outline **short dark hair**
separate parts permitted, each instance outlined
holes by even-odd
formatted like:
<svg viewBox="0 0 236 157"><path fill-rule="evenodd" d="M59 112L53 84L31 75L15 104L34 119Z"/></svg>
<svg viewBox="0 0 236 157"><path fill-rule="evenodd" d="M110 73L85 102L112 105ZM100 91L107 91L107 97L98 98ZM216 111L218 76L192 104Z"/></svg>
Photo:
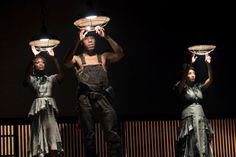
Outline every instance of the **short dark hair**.
<svg viewBox="0 0 236 157"><path fill-rule="evenodd" d="M40 58L41 59L45 62L43 63L46 63L46 59L41 55L36 55L34 59L33 58L33 62L34 64L36 60Z"/></svg>
<svg viewBox="0 0 236 157"><path fill-rule="evenodd" d="M182 67L182 71L183 75L186 75L187 74L189 70L194 70L195 72L195 69L192 65L188 63L184 63Z"/></svg>
<svg viewBox="0 0 236 157"><path fill-rule="evenodd" d="M85 36L85 37L90 36L91 36L95 37L97 33L94 31L89 31Z"/></svg>
<svg viewBox="0 0 236 157"><path fill-rule="evenodd" d="M184 69L182 70L186 70L193 69L194 71L194 67L190 64L188 63L184 63L182 67Z"/></svg>

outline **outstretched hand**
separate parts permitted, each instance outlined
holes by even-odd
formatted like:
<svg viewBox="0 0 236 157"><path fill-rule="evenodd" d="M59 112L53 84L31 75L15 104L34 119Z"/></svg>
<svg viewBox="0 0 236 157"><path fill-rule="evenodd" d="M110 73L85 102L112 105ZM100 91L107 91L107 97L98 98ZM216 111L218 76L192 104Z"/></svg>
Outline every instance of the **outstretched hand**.
<svg viewBox="0 0 236 157"><path fill-rule="evenodd" d="M55 54L53 48L47 48L47 53L51 56L55 56Z"/></svg>
<svg viewBox="0 0 236 157"><path fill-rule="evenodd" d="M198 57L197 56L197 55L193 53L192 56L191 63L194 63Z"/></svg>
<svg viewBox="0 0 236 157"><path fill-rule="evenodd" d="M33 53L35 56L39 54L41 51L36 50L35 46L31 46L31 49Z"/></svg>
<svg viewBox="0 0 236 157"><path fill-rule="evenodd" d="M205 62L207 63L211 63L211 58L209 54L206 54L205 57Z"/></svg>
<svg viewBox="0 0 236 157"><path fill-rule="evenodd" d="M96 33L101 37L106 37L105 29L104 28L100 26L96 26L95 29Z"/></svg>
<svg viewBox="0 0 236 157"><path fill-rule="evenodd" d="M79 33L80 40L83 40L88 32L86 29L81 29Z"/></svg>

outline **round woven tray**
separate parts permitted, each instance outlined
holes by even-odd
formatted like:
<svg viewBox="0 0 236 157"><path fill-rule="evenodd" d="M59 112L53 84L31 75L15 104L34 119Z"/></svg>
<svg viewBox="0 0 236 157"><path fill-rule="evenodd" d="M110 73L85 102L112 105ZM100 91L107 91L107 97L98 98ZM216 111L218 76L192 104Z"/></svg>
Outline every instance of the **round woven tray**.
<svg viewBox="0 0 236 157"><path fill-rule="evenodd" d="M92 18L81 18L75 21L74 24L74 25L80 29L83 28L89 28L89 31L95 31L95 27L98 26L104 27L110 20L110 18L106 16L95 16Z"/></svg>
<svg viewBox="0 0 236 157"><path fill-rule="evenodd" d="M204 55L209 53L213 51L216 47L215 45L196 45L188 47L188 50L192 53L196 54L197 55Z"/></svg>
<svg viewBox="0 0 236 157"><path fill-rule="evenodd" d="M42 51L46 51L47 48L53 48L59 45L60 43L60 41L55 39L43 39L41 40L36 40L29 42L30 47L31 46L35 46L37 50Z"/></svg>

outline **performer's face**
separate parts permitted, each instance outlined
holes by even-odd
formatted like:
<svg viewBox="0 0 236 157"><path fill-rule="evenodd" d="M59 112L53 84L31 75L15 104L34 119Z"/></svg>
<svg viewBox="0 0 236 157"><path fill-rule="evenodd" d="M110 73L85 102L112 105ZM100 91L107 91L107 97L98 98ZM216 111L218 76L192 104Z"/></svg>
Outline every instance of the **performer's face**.
<svg viewBox="0 0 236 157"><path fill-rule="evenodd" d="M34 64L35 70L43 71L45 68L45 60L42 58L39 57L35 59Z"/></svg>
<svg viewBox="0 0 236 157"><path fill-rule="evenodd" d="M89 51L90 51L94 50L95 46L95 40L94 36L86 36L83 41L85 48Z"/></svg>
<svg viewBox="0 0 236 157"><path fill-rule="evenodd" d="M190 82L194 82L196 77L195 72L193 69L190 69L188 72L187 76L187 80Z"/></svg>

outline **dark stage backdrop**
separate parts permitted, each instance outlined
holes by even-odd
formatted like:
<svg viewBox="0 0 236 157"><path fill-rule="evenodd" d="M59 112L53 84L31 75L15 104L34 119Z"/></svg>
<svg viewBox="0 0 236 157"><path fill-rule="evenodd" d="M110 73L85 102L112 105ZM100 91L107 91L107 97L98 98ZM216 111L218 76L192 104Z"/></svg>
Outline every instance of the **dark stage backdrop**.
<svg viewBox="0 0 236 157"><path fill-rule="evenodd" d="M190 54L186 47L197 44L215 44L217 47L212 54L212 65L214 76L214 82L210 88L205 93L204 109L208 116L219 116L236 115L236 110L234 110L235 87L235 36L236 34L234 21L235 10L232 4L224 2L211 2L198 0L184 3L180 3L175 1L160 1L156 2L148 1L139 2L135 1L119 0L98 0L93 2L96 8L106 11L111 18L111 20L106 27L107 32L123 47L126 56L118 63L111 65L108 70L109 77L116 93L116 100L115 107L119 115L150 115L154 116L179 117L181 107L172 90L173 85L179 80L182 64L190 59ZM0 7L0 17L1 21L0 32L0 42L1 62L0 71L1 75L0 79L1 83L0 94L1 98L0 109L0 117L26 117L34 97L31 89L23 87L22 83L26 66L31 59L32 53L28 44L32 36L40 32L42 17L39 0L2 0ZM84 0L72 0L68 1L62 0L45 0L46 10L46 23L49 33L54 33L60 38L61 44L55 50L57 57L61 63L66 52L72 44L79 30L73 25L76 15L83 11L83 6L88 1ZM75 108L75 100L76 80L71 69L64 68L65 72L64 82L60 86L56 86L54 90L55 97L61 116L74 116L77 114ZM204 79L206 75L206 68L203 59L201 57L196 64L199 78ZM104 40L100 40L97 44L99 49L111 50ZM53 72L55 72L55 68L49 59L48 65Z"/></svg>

